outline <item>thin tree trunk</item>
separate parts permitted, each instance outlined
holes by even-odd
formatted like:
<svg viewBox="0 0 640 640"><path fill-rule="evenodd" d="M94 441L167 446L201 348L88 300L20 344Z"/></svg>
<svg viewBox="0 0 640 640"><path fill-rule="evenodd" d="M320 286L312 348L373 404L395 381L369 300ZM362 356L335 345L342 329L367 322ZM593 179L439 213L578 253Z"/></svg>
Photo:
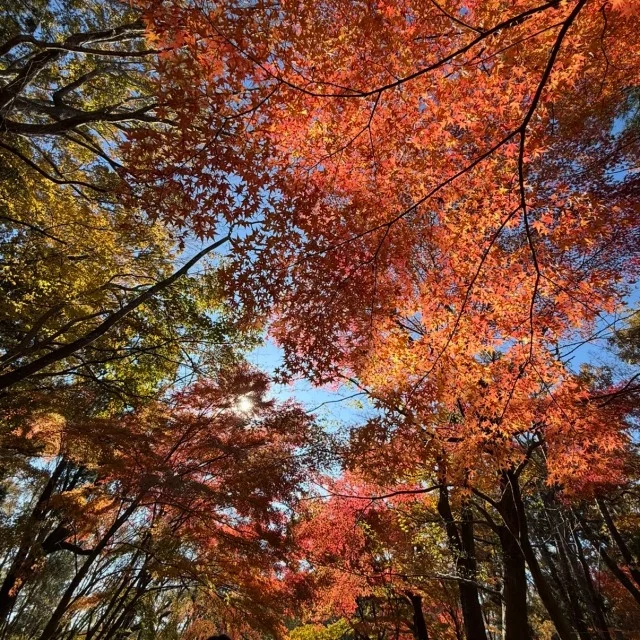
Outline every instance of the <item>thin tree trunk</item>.
<svg viewBox="0 0 640 640"><path fill-rule="evenodd" d="M552 556L545 541L538 542L538 546L541 556L547 566L550 575L556 591L565 603L568 603L569 599L568 588L569 586L565 578L561 577L556 566L558 562L556 558Z"/></svg>
<svg viewBox="0 0 640 640"><path fill-rule="evenodd" d="M487 636L478 587L475 583L477 579L477 565L474 534L473 514L468 504L463 504L461 511L460 538L463 555L460 559L460 569L466 581L460 583L461 602L463 609L463 615L469 622L467 632L467 640L486 640Z"/></svg>
<svg viewBox="0 0 640 640"><path fill-rule="evenodd" d="M579 584L570 560L568 556L569 550L559 531L556 531L555 537L561 568L563 572L568 594L568 603L573 616L573 621L579 636L581 640L590 640L590 636L587 625L584 618L584 612L578 595L582 592L582 585Z"/></svg>
<svg viewBox="0 0 640 640"><path fill-rule="evenodd" d="M577 557L584 574L587 587L587 592L592 605L592 616L599 635L602 640L612 640L608 627L602 605L602 598L597 591L586 559L584 553L582 544L576 531L574 529L572 532L576 547Z"/></svg>
<svg viewBox="0 0 640 640"><path fill-rule="evenodd" d="M79 569L65 591L49 621L40 635L39 640L51 640L57 633L60 622L65 614L75 592L78 587L87 575L92 564L99 556L113 536L128 519L133 513L139 504L135 500L115 521L103 537L96 545L87 559Z"/></svg>
<svg viewBox="0 0 640 640"><path fill-rule="evenodd" d="M131 578L131 573L127 573L120 582L104 611L100 614L94 624L89 626L84 640L92 640L97 632L101 633L100 628L107 624L114 614L113 613L127 597L134 584L134 579ZM133 559L132 564L136 563L140 553L138 549Z"/></svg>
<svg viewBox="0 0 640 640"><path fill-rule="evenodd" d="M598 549L598 553L609 570L627 590L637 603L640 604L640 591L633 583L626 573L619 567L617 563L609 554L606 549L602 548L598 542L597 537L593 532L585 520L578 513L574 513L581 526L586 538L590 541L594 548Z"/></svg>
<svg viewBox="0 0 640 640"><path fill-rule="evenodd" d="M117 634L125 632L134 620L136 608L141 598L145 595L147 587L151 581L151 576L143 570L139 578L135 593L131 600L126 604L120 615L110 626L101 637L104 640L111 640ZM422 638L417 640L423 640ZM428 640L428 638L423 639Z"/></svg>
<svg viewBox="0 0 640 640"><path fill-rule="evenodd" d="M500 527L499 535L502 551L503 589L503 640L530 640L527 607L527 587L525 567L525 560L517 541L508 527Z"/></svg>
<svg viewBox="0 0 640 640"><path fill-rule="evenodd" d="M631 576L636 584L640 587L640 573L637 562L616 526L614 521L606 505L605 501L601 498L597 498L596 502L611 537L615 543L628 569Z"/></svg>

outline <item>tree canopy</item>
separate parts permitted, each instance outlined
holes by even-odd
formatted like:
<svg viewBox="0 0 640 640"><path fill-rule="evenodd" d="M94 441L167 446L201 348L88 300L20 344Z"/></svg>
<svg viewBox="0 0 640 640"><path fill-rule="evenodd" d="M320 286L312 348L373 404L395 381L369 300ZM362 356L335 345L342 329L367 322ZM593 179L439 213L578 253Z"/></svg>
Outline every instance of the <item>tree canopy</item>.
<svg viewBox="0 0 640 640"><path fill-rule="evenodd" d="M638 489L639 324L637 310L640 233L640 4L635 0L301 0L10 2L0 9L0 292L0 640L65 640L267 638L354 640L614 640L640 637L640 543ZM337 426L278 389L301 380L360 399L355 418ZM278 346L282 362L273 372L251 366L251 349L266 339Z"/></svg>

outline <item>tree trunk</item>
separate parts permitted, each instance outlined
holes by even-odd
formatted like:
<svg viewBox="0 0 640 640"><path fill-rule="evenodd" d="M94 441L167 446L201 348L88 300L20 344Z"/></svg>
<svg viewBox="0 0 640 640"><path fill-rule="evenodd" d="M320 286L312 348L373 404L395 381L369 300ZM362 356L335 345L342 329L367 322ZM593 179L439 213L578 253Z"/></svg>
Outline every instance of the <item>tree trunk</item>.
<svg viewBox="0 0 640 640"><path fill-rule="evenodd" d="M473 535L473 523L469 509L465 507L461 527L462 531L458 530L451 508L446 485L444 481L439 491L438 512L444 522L450 549L456 560L456 573L460 576L459 587L459 592L465 630L467 640L487 640L487 636L479 596L479 592L475 582L477 578L474 542Z"/></svg>
<svg viewBox="0 0 640 640"><path fill-rule="evenodd" d="M640 573L637 562L631 551L625 542L616 526L614 521L603 499L597 497L596 501L611 538L615 543L628 569L631 576L636 584L640 587Z"/></svg>
<svg viewBox="0 0 640 640"><path fill-rule="evenodd" d="M498 531L502 552L503 574L503 640L530 640L530 631L528 622L526 566L525 558L520 545L521 524L512 487L507 474L503 472L500 484L502 496L497 506L503 522Z"/></svg>
<svg viewBox="0 0 640 640"><path fill-rule="evenodd" d="M606 549L602 548L598 541L596 536L582 516L577 513L574 514L581 526L586 538L590 541L591 545L598 550L600 556L609 570L627 590L637 603L640 604L640 592L625 572L621 569L613 558L609 554Z"/></svg>
<svg viewBox="0 0 640 640"><path fill-rule="evenodd" d="M503 497L500 502L508 519L505 523L508 529L513 533L516 543L524 556L538 593L561 640L575 640L576 635L567 620L540 566L529 537L525 510L516 474L511 471L503 472L501 484L503 491Z"/></svg>
<svg viewBox="0 0 640 640"><path fill-rule="evenodd" d="M589 566L584 554L582 544L576 531L574 529L572 533L575 543L578 560L583 571L587 587L587 591L592 607L592 616L594 623L599 635L602 640L612 640L608 627L602 605L603 601L601 596L598 592L594 583Z"/></svg>
<svg viewBox="0 0 640 640"><path fill-rule="evenodd" d="M118 610L126 600L130 592L134 587L135 578L132 578L132 572L128 571L124 576L107 605L98 617L94 624L89 625L87 629L85 640L92 640L98 634L102 634L102 630L116 614L114 612ZM135 565L141 552L138 548L130 564Z"/></svg>
<svg viewBox="0 0 640 640"><path fill-rule="evenodd" d="M527 587L525 567L525 560L517 541L509 528L505 526L500 528L499 536L502 550L503 578L503 640L530 640L527 607Z"/></svg>
<svg viewBox="0 0 640 640"><path fill-rule="evenodd" d="M75 592L87 575L92 564L99 556L115 533L119 530L133 513L138 506L138 502L134 501L115 521L103 537L96 545L87 559L79 569L65 591L49 621L40 635L39 640L50 640L56 635L60 623L67 610Z"/></svg>
<svg viewBox="0 0 640 640"><path fill-rule="evenodd" d="M131 625L134 621L137 607L140 601L145 594L147 587L151 581L151 576L143 571L143 575L140 576L135 593L129 602L124 607L119 616L101 636L101 640L111 640L115 637L120 636L128 637ZM422 638L417 640L423 640ZM423 639L428 640L428 638Z"/></svg>
<svg viewBox="0 0 640 640"><path fill-rule="evenodd" d="M413 614L414 634L416 640L429 640L427 628L422 606L422 596L409 592L407 595L413 607Z"/></svg>
<svg viewBox="0 0 640 640"><path fill-rule="evenodd" d="M583 589L583 585L579 583L569 556L570 550L562 536L560 531L556 531L555 538L561 569L564 575L565 584L567 585L568 604L571 611L574 624L578 634L581 640L590 640L590 636L587 625L585 621L584 610L579 594L581 594Z"/></svg>
<svg viewBox="0 0 640 640"><path fill-rule="evenodd" d="M469 506L465 504L462 508L460 530L460 537L463 555L460 559L460 565L459 570L469 582L460 582L460 588L461 602L464 619L468 621L466 625L468 640L487 640L487 635L479 594L479 590L476 584L477 578L477 565L474 534L473 515Z"/></svg>

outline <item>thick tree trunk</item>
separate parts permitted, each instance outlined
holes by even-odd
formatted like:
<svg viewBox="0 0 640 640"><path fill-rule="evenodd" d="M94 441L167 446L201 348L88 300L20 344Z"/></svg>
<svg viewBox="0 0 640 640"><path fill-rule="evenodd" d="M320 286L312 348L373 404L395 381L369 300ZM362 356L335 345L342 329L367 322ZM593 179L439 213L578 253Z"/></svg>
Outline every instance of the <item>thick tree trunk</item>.
<svg viewBox="0 0 640 640"><path fill-rule="evenodd" d="M468 640L486 640L487 634L479 594L479 589L475 583L477 579L477 565L472 511L468 505L463 505L462 510L462 518L460 526L460 537L463 555L460 559L460 571L470 582L460 582L461 603L463 611L463 616L466 621L467 635Z"/></svg>
<svg viewBox="0 0 640 640"><path fill-rule="evenodd" d="M530 640L527 606L527 586L525 566L525 560L518 543L510 528L510 523L500 528L499 535L502 552L503 586L503 640Z"/></svg>
<svg viewBox="0 0 640 640"><path fill-rule="evenodd" d="M443 519L450 549L456 560L456 573L460 576L459 587L459 592L465 630L467 640L487 640L487 636L480 601L478 588L475 582L477 578L476 571L475 546L473 536L473 522L469 508L464 509L461 525L461 530L459 530L452 513L446 484L443 483L439 493L438 508L439 515Z"/></svg>
<svg viewBox="0 0 640 640"><path fill-rule="evenodd" d="M428 632L422 606L422 598L420 595L409 592L407 595L412 605L413 611L413 621L415 640L429 640Z"/></svg>
<svg viewBox="0 0 640 640"><path fill-rule="evenodd" d="M507 528L513 535L516 543L525 559L538 593L555 627L560 640L575 640L576 634L568 622L564 613L541 568L529 537L525 510L516 474L510 471L502 473L501 486L504 493L500 503L501 507L501 512Z"/></svg>
<svg viewBox="0 0 640 640"><path fill-rule="evenodd" d="M502 552L503 576L503 640L530 640L530 632L528 620L526 565L525 558L520 545L521 525L513 489L509 480L507 473L503 473L500 484L502 496L497 506L503 522L499 529L499 536Z"/></svg>

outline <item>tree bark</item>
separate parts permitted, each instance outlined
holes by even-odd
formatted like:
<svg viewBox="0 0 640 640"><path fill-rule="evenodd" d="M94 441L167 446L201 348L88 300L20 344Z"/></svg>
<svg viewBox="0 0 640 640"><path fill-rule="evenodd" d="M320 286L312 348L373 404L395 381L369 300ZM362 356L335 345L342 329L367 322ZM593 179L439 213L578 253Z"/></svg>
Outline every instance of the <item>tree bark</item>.
<svg viewBox="0 0 640 640"><path fill-rule="evenodd" d="M509 529L510 523L500 527L499 536L502 552L503 586L503 640L530 640L527 606L527 587L525 567L525 560L516 538Z"/></svg>
<svg viewBox="0 0 640 640"><path fill-rule="evenodd" d="M429 640L428 632L422 606L422 598L420 595L409 592L407 595L413 607L413 614L414 634L416 640Z"/></svg>
<svg viewBox="0 0 640 640"><path fill-rule="evenodd" d="M451 509L446 483L443 482L439 491L438 512L444 523L450 549L456 560L456 572L462 579L458 582L460 599L466 636L467 640L488 640L479 596L479 591L476 584L477 574L473 533L473 522L469 508L465 506L460 529L459 531Z"/></svg>
<svg viewBox="0 0 640 640"><path fill-rule="evenodd" d="M525 559L538 593L561 640L575 640L576 635L568 622L564 613L541 568L529 537L525 509L521 494L517 475L512 471L507 471L502 474L501 485L503 492L503 496L500 503L502 509L501 514L505 520L506 527L512 534L518 547Z"/></svg>

